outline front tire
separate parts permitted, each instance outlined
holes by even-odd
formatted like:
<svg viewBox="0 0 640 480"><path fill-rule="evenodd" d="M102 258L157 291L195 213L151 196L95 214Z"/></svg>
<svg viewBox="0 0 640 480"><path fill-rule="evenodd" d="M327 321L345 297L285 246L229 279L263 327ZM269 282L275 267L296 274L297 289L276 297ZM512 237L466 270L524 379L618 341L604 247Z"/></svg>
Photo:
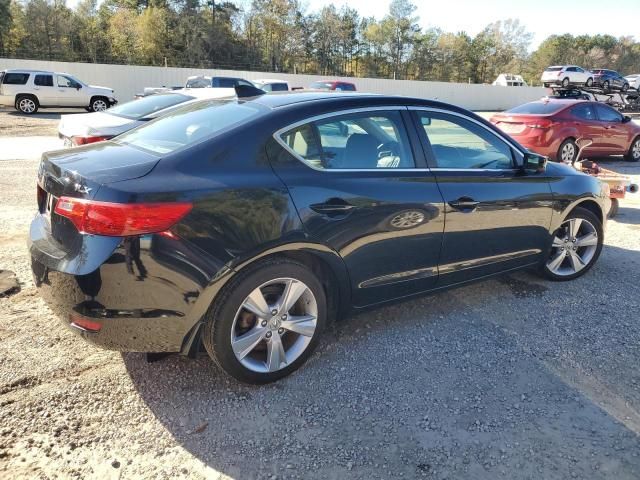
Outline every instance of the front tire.
<svg viewBox="0 0 640 480"><path fill-rule="evenodd" d="M627 92L629 89L629 85L630 84L627 83L623 84L622 88L622 92Z"/></svg>
<svg viewBox="0 0 640 480"><path fill-rule="evenodd" d="M585 85L587 86L585 87L592 87L593 85L593 78L588 78Z"/></svg>
<svg viewBox="0 0 640 480"><path fill-rule="evenodd" d="M601 253L603 242L603 232L601 220L592 212L583 208L577 207L567 217L553 235L552 245L548 257L544 262L541 268L543 276L554 281L566 281L575 279L583 275L592 268Z"/></svg>
<svg viewBox="0 0 640 480"><path fill-rule="evenodd" d="M94 97L93 99L92 97L90 104L90 108L92 112L99 112L107 110L109 107L109 100L104 97Z"/></svg>
<svg viewBox="0 0 640 480"><path fill-rule="evenodd" d="M562 80L562 84L561 82L562 87L567 88L569 85L570 81L568 77L566 77Z"/></svg>
<svg viewBox="0 0 640 480"><path fill-rule="evenodd" d="M640 161L640 137L637 137L632 143L629 150L625 156L625 160L632 162L636 162Z"/></svg>
<svg viewBox="0 0 640 480"><path fill-rule="evenodd" d="M15 107L18 111L22 113L27 115L34 114L38 111L39 105L37 98L31 95L21 95L16 98Z"/></svg>
<svg viewBox="0 0 640 480"><path fill-rule="evenodd" d="M619 200L616 198L611 198L611 205L609 211L607 215L608 218L613 218L618 214L619 208Z"/></svg>
<svg viewBox="0 0 640 480"><path fill-rule="evenodd" d="M286 259L278 259L259 263L238 274L221 293L207 317L203 334L203 343L209 355L224 372L241 382L253 384L270 383L286 376L298 369L312 353L326 324L327 304L324 289L316 276L305 265Z"/></svg>
<svg viewBox="0 0 640 480"><path fill-rule="evenodd" d="M603 85L602 87L604 91L609 91L610 87L610 82L607 80L605 80L602 85Z"/></svg>

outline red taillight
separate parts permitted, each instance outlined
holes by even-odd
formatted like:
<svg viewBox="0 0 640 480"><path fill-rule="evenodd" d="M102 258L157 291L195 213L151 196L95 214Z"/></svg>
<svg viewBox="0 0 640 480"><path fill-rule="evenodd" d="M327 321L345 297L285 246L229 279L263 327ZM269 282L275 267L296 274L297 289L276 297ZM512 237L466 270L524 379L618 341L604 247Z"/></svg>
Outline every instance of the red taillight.
<svg viewBox="0 0 640 480"><path fill-rule="evenodd" d="M95 333L101 330L102 324L98 322L92 320L77 313L74 312L69 315L69 319L71 323L71 326L87 331Z"/></svg>
<svg viewBox="0 0 640 480"><path fill-rule="evenodd" d="M149 203L127 204L95 201L66 197L60 197L55 206L55 213L69 219L81 233L109 236L122 236L139 235L159 232L167 230L187 214L192 208L192 204L186 202L164 203Z"/></svg>
<svg viewBox="0 0 640 480"><path fill-rule="evenodd" d="M546 119L538 119L540 120L530 121L532 122L527 122L526 125L531 128L542 129L547 129L552 127L554 123L553 121Z"/></svg>
<svg viewBox="0 0 640 480"><path fill-rule="evenodd" d="M107 136L71 136L71 143L75 146L79 146L99 142L107 140L111 138Z"/></svg>

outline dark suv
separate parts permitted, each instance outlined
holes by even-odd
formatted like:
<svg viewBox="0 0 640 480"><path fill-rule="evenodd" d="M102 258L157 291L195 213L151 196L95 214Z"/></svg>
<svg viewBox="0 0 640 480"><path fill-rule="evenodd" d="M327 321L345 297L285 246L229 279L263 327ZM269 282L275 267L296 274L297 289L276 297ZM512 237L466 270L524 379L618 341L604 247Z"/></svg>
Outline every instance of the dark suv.
<svg viewBox="0 0 640 480"><path fill-rule="evenodd" d="M476 114L448 104L417 99L356 94L306 93L256 96L248 100L209 100L190 104L106 142L43 154L38 175L37 213L30 227L29 245L35 284L63 321L85 339L103 347L126 351L195 353L201 344L222 370L244 382L266 383L295 371L308 358L327 324L345 313L514 270L533 267L552 280L573 280L592 268L601 252L608 201L606 185L563 164L546 164L546 158L531 153Z"/></svg>
<svg viewBox="0 0 640 480"><path fill-rule="evenodd" d="M614 90L619 90L626 92L629 88L629 83L622 75L615 71L606 69L596 69L592 71L593 75L593 86L600 87L605 91Z"/></svg>

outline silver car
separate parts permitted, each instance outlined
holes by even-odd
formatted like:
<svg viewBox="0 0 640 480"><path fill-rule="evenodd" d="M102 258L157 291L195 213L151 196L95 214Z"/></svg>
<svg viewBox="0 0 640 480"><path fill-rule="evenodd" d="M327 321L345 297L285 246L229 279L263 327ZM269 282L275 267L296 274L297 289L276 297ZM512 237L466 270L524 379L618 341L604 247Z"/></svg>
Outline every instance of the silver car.
<svg viewBox="0 0 640 480"><path fill-rule="evenodd" d="M62 116L58 128L58 135L64 142L65 147L72 147L107 140L171 111L179 106L202 99L229 98L235 98L237 92L232 88L221 88L219 89L185 89L151 95L119 105L105 111L85 114L72 114Z"/></svg>

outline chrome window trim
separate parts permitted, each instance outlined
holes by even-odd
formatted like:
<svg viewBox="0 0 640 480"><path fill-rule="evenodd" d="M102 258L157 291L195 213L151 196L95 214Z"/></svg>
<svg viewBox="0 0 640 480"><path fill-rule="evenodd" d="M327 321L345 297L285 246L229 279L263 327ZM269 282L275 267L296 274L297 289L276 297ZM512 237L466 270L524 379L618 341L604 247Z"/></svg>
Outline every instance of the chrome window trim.
<svg viewBox="0 0 640 480"><path fill-rule="evenodd" d="M401 105L395 106L382 106L370 107L342 110L314 116L288 125L274 132L273 137L278 144L306 166L316 171L327 173L356 172L430 172L430 168L415 167L417 168L387 168L365 169L323 169L309 164L307 160L302 157L296 152L282 139L282 135L290 130L294 129L305 124L328 118L356 113L364 113L380 111L396 111L398 112L407 111L407 106ZM412 152L412 157L415 165L415 158Z"/></svg>
<svg viewBox="0 0 640 480"><path fill-rule="evenodd" d="M457 112L431 107L408 106L408 110L413 111L424 111L448 114L462 118L472 122L479 126L494 136L508 144L516 153L517 159L521 164L524 159L524 154L521 150L522 147L518 147L509 139L498 133L490 129L485 125L475 119ZM518 170L518 168L511 169L485 169L489 171L501 171ZM462 169L445 169L448 170L464 170ZM438 167L430 169L436 171ZM466 169L469 170L480 170L478 169Z"/></svg>

